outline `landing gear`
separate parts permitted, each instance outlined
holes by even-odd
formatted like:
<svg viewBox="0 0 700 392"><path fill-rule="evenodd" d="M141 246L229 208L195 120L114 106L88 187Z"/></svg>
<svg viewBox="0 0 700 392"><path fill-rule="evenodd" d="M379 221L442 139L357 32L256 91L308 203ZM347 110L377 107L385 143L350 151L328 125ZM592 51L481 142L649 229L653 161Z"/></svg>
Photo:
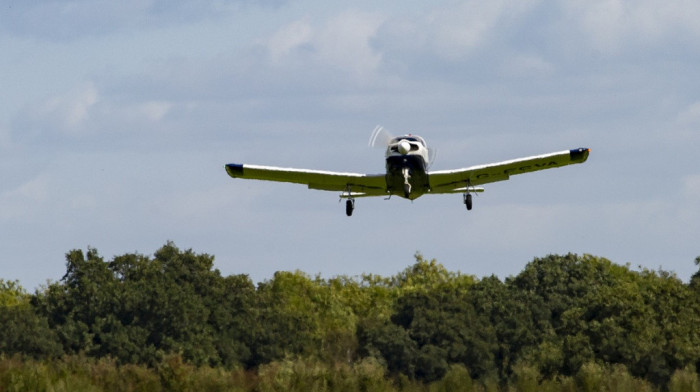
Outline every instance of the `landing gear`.
<svg viewBox="0 0 700 392"><path fill-rule="evenodd" d="M404 183L403 187L405 198L409 198L411 192L411 188L410 179L411 178L410 171L408 167L403 167L402 170L402 174L404 178Z"/></svg>
<svg viewBox="0 0 700 392"><path fill-rule="evenodd" d="M464 194L464 204L466 205L466 209L468 210L472 210L472 195L468 192Z"/></svg>
<svg viewBox="0 0 700 392"><path fill-rule="evenodd" d="M472 200L472 196L470 192L471 186L470 180L466 180L466 190L464 194L464 203L468 211L472 210L472 205L473 207ZM474 191L477 191L476 187L475 189L474 187Z"/></svg>
<svg viewBox="0 0 700 392"><path fill-rule="evenodd" d="M341 194L341 200L346 197L346 214L349 218L352 214L354 210L354 200L352 192L351 186L352 185L348 184L345 191Z"/></svg>
<svg viewBox="0 0 700 392"><path fill-rule="evenodd" d="M352 216L352 215L354 208L354 199L347 199L346 202L346 214L348 217Z"/></svg>

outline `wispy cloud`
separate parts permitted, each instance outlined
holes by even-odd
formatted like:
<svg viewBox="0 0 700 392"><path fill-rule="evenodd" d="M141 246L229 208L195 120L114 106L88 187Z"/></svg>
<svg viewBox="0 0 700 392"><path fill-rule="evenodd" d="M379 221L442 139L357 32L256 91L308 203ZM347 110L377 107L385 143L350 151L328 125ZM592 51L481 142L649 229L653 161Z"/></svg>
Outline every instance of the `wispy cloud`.
<svg viewBox="0 0 700 392"><path fill-rule="evenodd" d="M675 42L688 44L696 40L688 40L684 37L700 38L700 27L697 22L700 17L700 6L697 2L685 0L671 0L660 3L652 0L633 1L611 0L566 1L561 3L567 20L579 27L584 34L590 39L589 43L596 49L608 54L636 52L641 48L658 47L671 45ZM678 46L674 51L682 49Z"/></svg>

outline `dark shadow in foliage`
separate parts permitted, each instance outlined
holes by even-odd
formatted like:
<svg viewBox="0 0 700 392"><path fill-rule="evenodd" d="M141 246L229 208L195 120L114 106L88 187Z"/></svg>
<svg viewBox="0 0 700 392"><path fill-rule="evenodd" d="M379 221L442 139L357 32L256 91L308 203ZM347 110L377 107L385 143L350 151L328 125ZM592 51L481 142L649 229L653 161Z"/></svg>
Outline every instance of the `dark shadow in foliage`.
<svg viewBox="0 0 700 392"><path fill-rule="evenodd" d="M382 359L386 363L388 371L394 374L399 373L410 375L415 374L416 358L418 350L415 341L411 340L406 330L401 327L391 323L360 322L357 332L360 349L360 355L364 357L369 356Z"/></svg>
<svg viewBox="0 0 700 392"><path fill-rule="evenodd" d="M462 363L472 372L474 377L483 377L495 373L494 353L497 349L496 335L487 317L475 311L468 292L457 292L450 288L436 288L432 290L409 292L399 298L389 325L366 327L359 331L361 345L368 354L375 350L387 363L388 368L392 371L397 371L427 382L442 378L446 372L450 363Z"/></svg>
<svg viewBox="0 0 700 392"><path fill-rule="evenodd" d="M468 298L475 312L485 325L488 325L495 337L492 341L493 363L495 369L483 369L477 374L482 375L487 374L492 377L499 377L503 380L508 379L512 374L512 367L521 355L523 350L534 345L537 341L536 333L530 308L522 293L511 286L502 282L494 275L483 279L470 287Z"/></svg>

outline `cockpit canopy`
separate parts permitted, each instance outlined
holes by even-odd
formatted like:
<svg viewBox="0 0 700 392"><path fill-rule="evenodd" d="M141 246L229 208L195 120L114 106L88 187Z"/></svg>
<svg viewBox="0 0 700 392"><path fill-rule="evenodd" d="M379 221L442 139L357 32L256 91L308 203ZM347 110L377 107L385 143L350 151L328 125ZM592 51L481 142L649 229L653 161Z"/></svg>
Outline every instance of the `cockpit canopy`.
<svg viewBox="0 0 700 392"><path fill-rule="evenodd" d="M423 147L426 147L426 144L423 138L419 136L415 135L409 135L400 136L392 138L390 142L388 143L391 145L395 144L401 141L402 140L406 140L410 142L416 142L420 143Z"/></svg>

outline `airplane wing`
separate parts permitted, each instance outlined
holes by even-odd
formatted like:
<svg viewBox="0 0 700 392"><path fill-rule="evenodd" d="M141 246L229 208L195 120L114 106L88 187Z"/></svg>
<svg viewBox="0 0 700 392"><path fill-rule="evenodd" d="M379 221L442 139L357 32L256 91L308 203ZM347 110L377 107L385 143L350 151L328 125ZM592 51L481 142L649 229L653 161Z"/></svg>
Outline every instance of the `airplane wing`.
<svg viewBox="0 0 700 392"><path fill-rule="evenodd" d="M494 182L508 180L511 175L521 174L573 164L585 162L591 150L586 147L558 152L511 160L497 163L475 166L454 170L433 171L429 173L429 181L432 193L456 193L465 192L468 185L472 191L481 191L481 188L471 189L472 186Z"/></svg>
<svg viewBox="0 0 700 392"><path fill-rule="evenodd" d="M387 196L385 174L368 175L364 174L285 168L232 163L225 165L227 173L234 178L240 178L294 183L307 185L309 189L344 192L344 196L358 197L369 196Z"/></svg>

